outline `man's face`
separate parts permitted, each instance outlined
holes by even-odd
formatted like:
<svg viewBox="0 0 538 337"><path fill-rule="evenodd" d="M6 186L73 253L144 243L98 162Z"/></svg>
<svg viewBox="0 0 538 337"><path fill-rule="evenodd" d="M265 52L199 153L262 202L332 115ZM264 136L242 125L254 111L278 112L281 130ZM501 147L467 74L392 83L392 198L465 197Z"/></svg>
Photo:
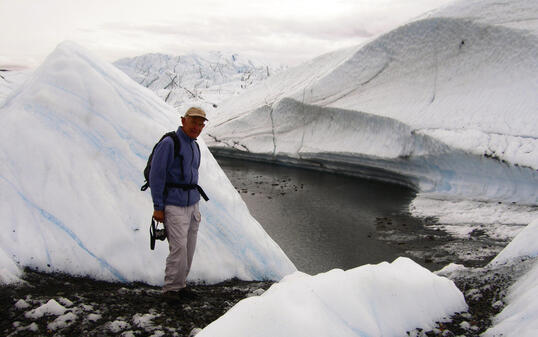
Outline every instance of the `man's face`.
<svg viewBox="0 0 538 337"><path fill-rule="evenodd" d="M205 125L205 119L201 117L187 116L189 117L183 117L181 118L182 122L182 128L186 135L190 137L192 139L196 139L200 134Z"/></svg>

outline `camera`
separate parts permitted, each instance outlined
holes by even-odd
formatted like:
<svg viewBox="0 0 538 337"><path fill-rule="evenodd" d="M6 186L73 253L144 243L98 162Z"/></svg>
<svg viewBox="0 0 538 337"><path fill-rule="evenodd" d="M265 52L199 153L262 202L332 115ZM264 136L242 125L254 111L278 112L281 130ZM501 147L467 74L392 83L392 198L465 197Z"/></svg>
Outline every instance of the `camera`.
<svg viewBox="0 0 538 337"><path fill-rule="evenodd" d="M164 228L160 229L156 229L155 232L155 239L158 240L164 241L166 238L166 232Z"/></svg>

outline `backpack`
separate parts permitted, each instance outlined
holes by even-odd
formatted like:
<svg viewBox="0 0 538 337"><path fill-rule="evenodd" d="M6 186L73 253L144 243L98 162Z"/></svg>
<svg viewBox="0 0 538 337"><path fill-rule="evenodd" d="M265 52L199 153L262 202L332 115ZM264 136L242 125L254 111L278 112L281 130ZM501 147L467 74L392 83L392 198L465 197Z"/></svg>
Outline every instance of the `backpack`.
<svg viewBox="0 0 538 337"><path fill-rule="evenodd" d="M171 137L174 143L174 158L179 156L180 150L181 145L178 137L175 131L171 131L163 135L159 141L155 144L149 157L145 168L143 172L145 180L145 183L141 187L141 191L145 191L149 186L149 176L151 168L151 165L155 149L159 143L167 137ZM181 163L181 169L183 170L183 166ZM183 177L183 171L182 175Z"/></svg>
<svg viewBox="0 0 538 337"><path fill-rule="evenodd" d="M172 131L165 134L161 138L155 145L148 159L146 166L144 170L145 183L141 187L141 191L145 191L149 186L149 176L151 168L151 164L153 156L155 149L159 143L167 137L172 137L174 144L174 157L180 157L181 179L184 180L183 163L183 158L180 154L180 150L181 144L177 135L176 132ZM204 200L207 201L210 199L208 197L201 187L197 184L187 184L171 183L167 182L165 188L180 188L184 190L189 190L196 189ZM196 146L200 155L201 153L199 144L195 141Z"/></svg>

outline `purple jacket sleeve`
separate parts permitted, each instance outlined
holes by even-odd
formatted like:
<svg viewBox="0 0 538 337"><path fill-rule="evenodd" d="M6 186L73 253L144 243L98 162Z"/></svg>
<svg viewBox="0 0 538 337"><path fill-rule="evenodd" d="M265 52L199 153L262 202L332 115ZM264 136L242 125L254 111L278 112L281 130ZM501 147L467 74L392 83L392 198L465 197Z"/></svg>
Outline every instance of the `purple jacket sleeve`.
<svg viewBox="0 0 538 337"><path fill-rule="evenodd" d="M149 178L151 193L154 205L154 210L164 210L164 194L168 168L171 164L174 158L173 149L174 146L173 141L169 136L162 141L158 145L155 149L152 160Z"/></svg>

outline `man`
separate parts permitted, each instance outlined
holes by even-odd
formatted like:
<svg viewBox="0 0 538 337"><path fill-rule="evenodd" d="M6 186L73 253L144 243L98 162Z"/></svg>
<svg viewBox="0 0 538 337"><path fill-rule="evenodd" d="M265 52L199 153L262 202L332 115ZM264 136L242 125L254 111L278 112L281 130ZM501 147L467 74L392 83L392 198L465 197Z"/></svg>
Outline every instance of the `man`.
<svg viewBox="0 0 538 337"><path fill-rule="evenodd" d="M199 208L200 192L207 201L205 194L198 185L198 170L200 163L200 150L195 141L200 134L207 120L205 112L199 108L191 107L181 119L182 124L178 129L176 133L180 143L180 151L178 156L174 156L174 140L170 137L164 138L156 147L153 155L149 180L154 207L153 217L156 221L164 223L169 245L169 254L166 260L165 276L163 292L167 297L193 296L186 288L186 279L190 269L196 245L198 228L201 218Z"/></svg>

